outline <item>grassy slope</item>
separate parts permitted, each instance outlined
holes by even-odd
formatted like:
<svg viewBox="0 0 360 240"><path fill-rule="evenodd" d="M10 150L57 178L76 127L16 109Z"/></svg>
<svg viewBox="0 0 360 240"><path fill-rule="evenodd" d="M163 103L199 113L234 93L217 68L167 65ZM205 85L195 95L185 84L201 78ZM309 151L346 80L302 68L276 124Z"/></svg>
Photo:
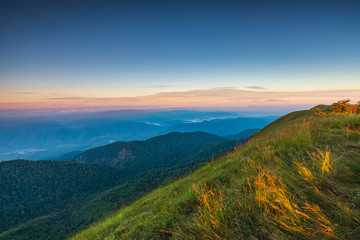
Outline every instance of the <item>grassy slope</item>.
<svg viewBox="0 0 360 240"><path fill-rule="evenodd" d="M360 116L342 115L333 115L324 117L314 116L313 111L301 111L292 113L278 120L254 135L246 145L227 155L212 162L188 176L174 183L156 190L103 221L76 235L73 239L246 239L359 239L360 233Z"/></svg>
<svg viewBox="0 0 360 240"><path fill-rule="evenodd" d="M223 142L211 144L192 157L196 160L189 163L168 168L162 168L150 170L145 173L137 174L128 178L121 184L102 193L85 204L80 208L73 211L71 216L67 216L62 219L63 223L60 228L70 229L74 232L74 230L85 229L91 223L96 222L120 208L133 202L152 190L171 182L199 168L211 160L210 155L218 156L230 151L236 146L234 142Z"/></svg>
<svg viewBox="0 0 360 240"><path fill-rule="evenodd" d="M0 169L5 170L3 166L11 165L12 174L1 171L0 178L0 187L1 191L0 202L0 220L0 230L7 230L0 233L0 239L11 239L15 240L30 239L62 239L86 228L92 223L96 222L125 205L128 205L152 190L171 182L183 175L193 171L211 160L211 156L218 156L230 151L239 143L234 141L212 142L223 138L203 133L188 133L186 134L168 134L169 137L176 135L187 139L178 142L189 141L196 137L195 142L205 137L209 144L204 144L202 149L187 157L192 162L172 167L158 168L124 178L124 170L114 168L107 166L94 164L72 163L64 161L13 161L0 163ZM88 190L102 183L103 179L110 179L112 183L108 187L99 189L96 193L87 196L79 187L89 182L90 186L86 185ZM75 197L67 199L73 195L58 195L63 192L60 186L62 182L66 183L64 188L72 191ZM94 170L92 175L86 174L75 166L86 168L93 165ZM8 192L14 192L10 189L20 189L15 196L21 196L14 200L14 196L8 197ZM59 171L56 165L65 165L70 169ZM160 141L162 137L156 137L152 141ZM50 200L57 197L55 201L40 201L41 199ZM48 195L39 199L39 193ZM23 209L30 216L26 217L22 212ZM17 222L12 221L11 216L16 217ZM77 200L76 194L82 197ZM19 164L24 163L24 168ZM8 186L4 190L2 186ZM33 165L33 169L29 167Z"/></svg>

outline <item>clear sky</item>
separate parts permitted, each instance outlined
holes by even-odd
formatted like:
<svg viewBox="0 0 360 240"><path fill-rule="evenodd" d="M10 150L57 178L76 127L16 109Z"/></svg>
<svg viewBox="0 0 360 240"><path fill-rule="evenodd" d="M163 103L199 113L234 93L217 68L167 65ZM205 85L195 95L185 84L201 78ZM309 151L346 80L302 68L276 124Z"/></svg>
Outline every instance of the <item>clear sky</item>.
<svg viewBox="0 0 360 240"><path fill-rule="evenodd" d="M327 103L347 97L360 101L360 0L296 1L240 1L194 1L181 0L153 1L47 1L16 1L0 1L0 109L22 108L91 107L137 108L168 107L276 106Z"/></svg>

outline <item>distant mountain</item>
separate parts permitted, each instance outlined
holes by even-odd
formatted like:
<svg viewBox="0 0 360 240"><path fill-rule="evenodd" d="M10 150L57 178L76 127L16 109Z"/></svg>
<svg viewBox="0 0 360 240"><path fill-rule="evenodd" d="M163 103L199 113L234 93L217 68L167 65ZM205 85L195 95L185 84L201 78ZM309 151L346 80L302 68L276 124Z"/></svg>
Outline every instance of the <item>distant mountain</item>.
<svg viewBox="0 0 360 240"><path fill-rule="evenodd" d="M241 117L239 118L234 118L220 119L208 120L197 122L188 122L174 125L168 129L171 131L182 132L201 131L222 136L233 135L238 133L247 129L262 128L264 127L276 119L278 117Z"/></svg>
<svg viewBox="0 0 360 240"><path fill-rule="evenodd" d="M72 158L80 154L81 153L83 152L81 151L73 151L66 153L59 156L55 156L50 159L59 160L68 160L66 159Z"/></svg>
<svg viewBox="0 0 360 240"><path fill-rule="evenodd" d="M25 123L22 125L4 125L0 126L0 143L4 143L0 145L0 160L21 157L25 157L31 159L47 159L55 155L61 155L71 151L83 150L97 146L105 145L114 141L123 140L129 141L136 139L146 139L161 134L162 128L158 126L146 123L129 121L111 122L106 121L93 123L89 125L82 125L78 126L78 123L69 126L65 124L40 122L38 123Z"/></svg>
<svg viewBox="0 0 360 240"><path fill-rule="evenodd" d="M21 160L5 161L0 163L0 239L12 240L31 239L62 239L84 228L115 210L134 201L148 192L156 188L198 168L215 157L232 150L239 143L214 135L201 132L191 133L172 133L150 139L146 141L136 141L127 143L119 142L88 150L69 160L82 162L54 161L33 161ZM64 157L70 156L75 153L70 153Z"/></svg>
<svg viewBox="0 0 360 240"><path fill-rule="evenodd" d="M245 145L226 155L215 160L185 177L152 192L128 206L112 214L72 238L74 240L113 239L277 239L359 239L360 227L360 114L322 112L320 116L317 109L291 113L277 120L253 135Z"/></svg>
<svg viewBox="0 0 360 240"><path fill-rule="evenodd" d="M225 138L231 139L234 140L238 140L247 139L253 134L257 132L262 129L257 128L255 129L247 129L243 131L242 131L239 133L238 134L225 136Z"/></svg>
<svg viewBox="0 0 360 240"><path fill-rule="evenodd" d="M11 118L0 117L0 161L21 158L19 159L40 160L38 159L52 160L54 156L60 156L69 152L76 151L81 151L111 143L117 141L123 141L127 142L136 140L141 141L154 137L172 132L186 132L203 131L222 136L233 135L250 128L262 128L277 117L245 117L239 118L239 113L223 112L211 112L176 110L177 111L127 111L112 111L92 113L70 114L60 114L40 116Z"/></svg>
<svg viewBox="0 0 360 240"><path fill-rule="evenodd" d="M155 168L169 167L187 163L199 157L197 155L203 148L212 149L205 155L210 156L216 152L220 148L224 147L224 141L228 145L235 146L235 142L231 142L230 140L215 135L202 132L192 132L190 133L171 133L149 139L145 141L117 142L104 146L85 151L74 157L69 159L71 161L78 162L99 163L126 169L127 172L132 173L136 173Z"/></svg>

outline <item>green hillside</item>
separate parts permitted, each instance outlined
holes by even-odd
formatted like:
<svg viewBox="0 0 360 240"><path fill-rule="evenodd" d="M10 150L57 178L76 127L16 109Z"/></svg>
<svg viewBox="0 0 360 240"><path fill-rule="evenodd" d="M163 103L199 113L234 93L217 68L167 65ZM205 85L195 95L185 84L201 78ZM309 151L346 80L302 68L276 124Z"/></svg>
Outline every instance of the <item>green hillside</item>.
<svg viewBox="0 0 360 240"><path fill-rule="evenodd" d="M324 116L315 115L315 110L291 113L279 119L254 135L246 145L238 148L233 152L210 163L190 175L164 187L157 189L134 203L73 237L73 239L279 239L360 239L360 115L346 114L331 114Z"/></svg>
<svg viewBox="0 0 360 240"><path fill-rule="evenodd" d="M125 169L129 174L142 172L154 168L169 167L184 164L192 161L198 157L193 156L196 154L202 149L210 144L214 144L222 142L230 142L230 140L211 134L201 132L179 133L176 132L152 138L145 141L117 142L104 146L88 150L70 159L71 161L80 162L92 162L104 164Z"/></svg>
<svg viewBox="0 0 360 240"><path fill-rule="evenodd" d="M82 164L63 161L37 161L15 160L13 161L5 161L0 163L0 233L5 230L20 223L39 218L51 218L67 209L69 211L78 208L86 201L106 190L119 184L122 177L122 170L106 166L95 164Z"/></svg>
<svg viewBox="0 0 360 240"><path fill-rule="evenodd" d="M256 128L254 129L247 129L243 131L241 131L240 133L233 135L229 135L225 137L233 140L247 139L252 135L262 129L258 129Z"/></svg>
<svg viewBox="0 0 360 240"><path fill-rule="evenodd" d="M65 161L33 161L19 160L0 162L0 239L8 240L37 239L63 239L85 228L90 224L103 218L107 215L136 200L150 191L170 182L196 169L210 161L212 157L233 149L238 143L214 135L198 132L184 134L175 133L157 137L144 142L135 142L142 147L131 151L136 158L132 159L133 168L121 168L92 163L73 163ZM116 148L116 144L111 144L85 152L85 156L95 156L116 154L123 149ZM188 148L180 158L172 157L167 162L162 157L163 163L152 155L147 156L151 149L159 155L169 156L182 149L175 149L176 145ZM149 165L145 168L137 168L137 161L145 162Z"/></svg>

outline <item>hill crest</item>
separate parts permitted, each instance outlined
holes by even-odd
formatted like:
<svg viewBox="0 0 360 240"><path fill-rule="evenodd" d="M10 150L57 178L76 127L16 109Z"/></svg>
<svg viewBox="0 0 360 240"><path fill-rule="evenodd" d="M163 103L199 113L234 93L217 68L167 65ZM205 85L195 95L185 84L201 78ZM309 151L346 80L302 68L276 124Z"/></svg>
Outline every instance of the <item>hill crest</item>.
<svg viewBox="0 0 360 240"><path fill-rule="evenodd" d="M188 176L162 188L156 190L101 222L76 235L72 239L144 239L269 239L352 239L356 239L360 230L359 226L360 206L359 192L360 178L360 115L332 114L325 116L316 116L315 111L310 110L291 113L277 120L262 130L256 133L244 147L239 147L233 152L212 162Z"/></svg>
<svg viewBox="0 0 360 240"><path fill-rule="evenodd" d="M197 132L182 133L176 132L170 133L152 138L144 141L116 142L100 147L94 148L83 152L69 159L70 161L79 162L92 162L99 163L126 169L130 172L141 169L145 170L157 167L166 167L183 164L194 160L189 156L196 153L201 149L212 146L218 149L217 145L221 143L236 146L236 142L219 136L199 131ZM156 161L152 160L156 157Z"/></svg>

